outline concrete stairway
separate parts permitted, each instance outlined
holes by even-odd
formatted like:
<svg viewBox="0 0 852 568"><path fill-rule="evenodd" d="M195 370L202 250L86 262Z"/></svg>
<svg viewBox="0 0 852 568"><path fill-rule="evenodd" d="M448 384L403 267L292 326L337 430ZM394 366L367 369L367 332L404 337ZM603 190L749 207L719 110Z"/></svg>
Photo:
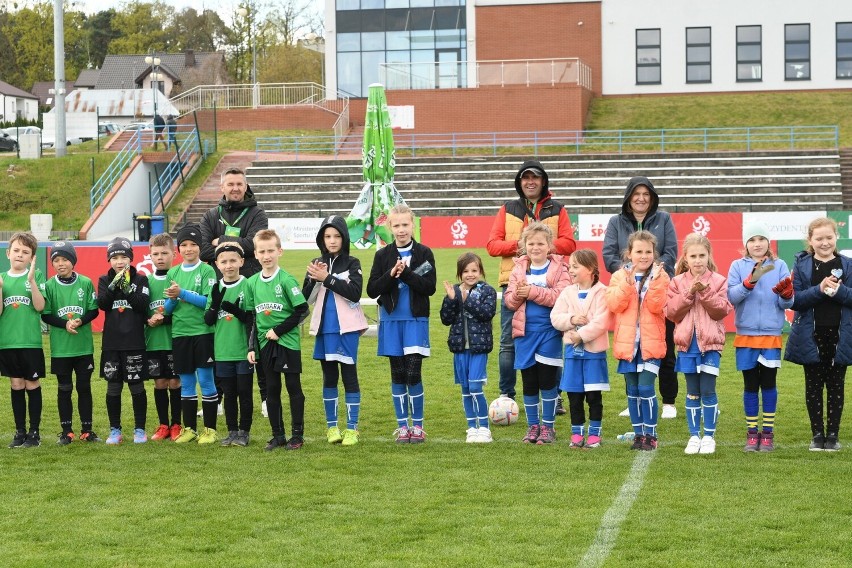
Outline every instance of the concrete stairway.
<svg viewBox="0 0 852 568"><path fill-rule="evenodd" d="M852 209L852 149L848 148L840 150L840 160L839 158L842 187L843 189L843 203L844 209Z"/></svg>
<svg viewBox="0 0 852 568"><path fill-rule="evenodd" d="M620 208L627 180L636 174L651 178L667 211L752 211L842 209L840 156L836 150L786 152L547 156L541 160L549 175L551 191L573 213L614 213ZM397 165L395 183L406 201L418 215L491 215L508 199L516 197L513 180L523 157L465 158L421 158L400 160ZM259 201L271 217L319 217L333 213L344 215L349 212L363 186L360 161L314 162L265 162L255 162L248 171L248 180Z"/></svg>

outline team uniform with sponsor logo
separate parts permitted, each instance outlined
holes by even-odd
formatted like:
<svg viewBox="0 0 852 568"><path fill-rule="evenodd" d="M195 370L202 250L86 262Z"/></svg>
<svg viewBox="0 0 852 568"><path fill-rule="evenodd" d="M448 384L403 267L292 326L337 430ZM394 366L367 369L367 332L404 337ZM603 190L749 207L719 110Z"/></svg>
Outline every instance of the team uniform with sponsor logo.
<svg viewBox="0 0 852 568"><path fill-rule="evenodd" d="M158 270L148 276L150 295L150 300L147 314L149 319L157 313L163 314L164 318L163 323L154 327L145 325L146 352L149 379L168 379L177 378L177 374L174 370L172 338L172 316L165 316L165 290L169 285L166 270ZM175 431L179 430L181 422L181 391L180 387L173 388L163 389L153 391L160 425L170 425L170 430Z"/></svg>
<svg viewBox="0 0 852 568"><path fill-rule="evenodd" d="M72 373L76 375L76 387L78 398L78 409L81 425L81 439L87 440L93 436L92 421L93 406L91 388L91 377L94 372L94 349L91 322L98 316L98 307L93 282L87 277L75 272L66 280L57 275L47 281L44 292L45 307L41 317L49 326L51 353L51 372L58 377L58 409L63 438L69 441L74 438L72 423L73 410L72 393L73 388ZM82 323L71 334L66 328L67 322L78 318Z"/></svg>
<svg viewBox="0 0 852 568"><path fill-rule="evenodd" d="M304 404L305 400L300 381L301 363L300 337L298 324L307 312L307 303L294 277L279 267L271 276L265 277L261 272L250 277L246 285L245 310L254 312L255 324L251 329L249 350L254 350L267 382L267 407L273 438L279 447L287 444L287 448L298 449L304 442ZM285 377L285 385L289 396L293 434L290 440L286 441L281 402L281 373ZM277 341L269 341L265 335L271 328L278 337Z"/></svg>

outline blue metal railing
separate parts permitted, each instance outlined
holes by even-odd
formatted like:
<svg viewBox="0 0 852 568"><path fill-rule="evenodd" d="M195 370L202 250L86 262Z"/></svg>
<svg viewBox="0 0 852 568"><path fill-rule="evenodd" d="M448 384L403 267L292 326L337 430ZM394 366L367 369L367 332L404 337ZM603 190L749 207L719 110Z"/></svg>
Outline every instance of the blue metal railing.
<svg viewBox="0 0 852 568"><path fill-rule="evenodd" d="M179 144L178 150L166 166L161 170L155 169L159 174L149 188L150 210L152 214L156 212L164 212L174 195L170 196L168 194L173 183L179 178L183 178L183 168L192 156L200 153L199 138L194 127ZM182 136L176 136L177 140L181 140ZM177 131L180 135L180 126Z"/></svg>
<svg viewBox="0 0 852 568"><path fill-rule="evenodd" d="M756 151L786 149L793 150L839 148L839 126L821 126L736 127L646 130L611 130L414 134L394 132L394 142L397 154L415 156L419 153L434 153L494 155L515 150L536 155L540 153L599 153L721 151ZM296 159L305 154L360 155L362 140L356 139L341 142L333 136L292 136L256 138L256 158L269 153L283 153L295 155Z"/></svg>
<svg viewBox="0 0 852 568"><path fill-rule="evenodd" d="M130 165L135 157L141 154L143 149L154 142L154 130L138 130L134 133L90 190L90 214L100 205L122 175ZM192 155L200 152L199 139L198 133L193 125L177 125L176 138L179 142L179 154L183 163L187 162ZM161 178L150 191L151 198L149 202L153 205L162 203L157 192L157 187L162 187L165 193L181 172L176 154L158 177ZM157 201L152 197L157 194Z"/></svg>

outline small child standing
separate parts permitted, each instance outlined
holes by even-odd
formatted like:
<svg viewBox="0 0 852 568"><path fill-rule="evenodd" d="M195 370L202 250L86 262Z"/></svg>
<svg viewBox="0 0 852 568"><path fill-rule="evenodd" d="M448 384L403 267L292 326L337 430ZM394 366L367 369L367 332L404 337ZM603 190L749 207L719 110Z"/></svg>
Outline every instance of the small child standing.
<svg viewBox="0 0 852 568"><path fill-rule="evenodd" d="M710 241L701 234L693 233L684 238L683 253L676 266L676 275L670 282L667 295L666 316L675 323L674 339L678 354L675 371L684 373L687 387L685 410L690 437L685 450L686 454L713 454L716 446L715 436L718 413L718 402L716 386L722 352L725 345L725 328L722 320L734 309L727 297L727 279L716 271ZM699 438L701 417L703 417L704 436Z"/></svg>
<svg viewBox="0 0 852 568"><path fill-rule="evenodd" d="M664 312L669 279L661 262L655 262L656 237L648 231L641 230L631 234L628 238L624 257L627 262L624 267L614 273L606 292L607 308L614 314L613 355L618 361L617 372L624 375L628 402L628 409L635 436L631 450L654 451L657 447L658 403L654 384L658 376L661 362L666 353Z"/></svg>
<svg viewBox="0 0 852 568"><path fill-rule="evenodd" d="M69 445L75 438L72 425L73 411L72 393L74 386L71 374L76 374L76 387L78 398L78 408L81 425L80 440L90 442L101 441L92 428L93 402L91 388L91 377L94 371L94 349L91 323L99 313L94 285L89 278L74 271L77 260L77 254L72 244L67 242L55 242L51 248L50 257L56 276L45 282L45 306L41 319L50 326L51 372L57 376L58 386L57 404L62 431L57 440L58 445Z"/></svg>
<svg viewBox="0 0 852 568"><path fill-rule="evenodd" d="M784 359L804 366L806 404L811 424L813 438L809 450L814 451L840 451L839 432L844 402L844 389L847 366L852 364L852 260L837 251L837 226L834 220L824 217L815 219L808 226L808 249L796 254L793 272L794 301L792 308L796 313L786 347ZM826 390L827 420L824 424L823 390Z"/></svg>
<svg viewBox="0 0 852 568"><path fill-rule="evenodd" d="M40 427L42 409L42 393L40 381L45 375L45 364L42 346L40 314L46 305L43 293L45 281L44 276L36 267L37 240L31 233L19 232L12 235L6 253L11 268L0 276L0 351L0 372L10 378L11 392L11 403L16 429L10 448L27 448L41 446ZM26 430L27 410L30 417L30 430Z"/></svg>
<svg viewBox="0 0 852 568"><path fill-rule="evenodd" d="M396 443L424 443L426 434L423 429L424 411L424 389L422 381L422 360L430 355L429 328L430 297L436 292L436 273L434 256L431 249L413 239L414 225L414 214L406 204L393 206L389 213L387 223L395 241L376 252L367 287L368 297L379 299L380 319L378 334L378 355L389 357L391 376L391 387L397 424L394 434ZM411 416L411 426L409 427L409 408Z"/></svg>
<svg viewBox="0 0 852 568"><path fill-rule="evenodd" d="M339 443L345 446L356 445L359 439L358 426L361 397L356 364L360 336L367 328L367 322L360 304L363 282L360 260L350 255L349 233L344 219L339 216L330 216L323 221L316 237L317 244L322 256L314 260L308 265L303 287L303 294L310 298L307 302L315 304L310 323L310 334L316 337L313 358L321 362L323 381L323 400L327 424L327 441L332 444ZM343 382L347 414L346 427L342 434L338 425L339 375Z"/></svg>
<svg viewBox="0 0 852 568"><path fill-rule="evenodd" d="M295 279L288 273L279 267L279 260L283 253L280 239L275 231L267 229L258 232L254 238L255 255L263 270L249 277L245 290L245 310L254 312L254 324L251 328L247 358L250 364L259 364L266 379L267 407L272 433L272 437L264 449L270 451L283 447L289 450L298 450L304 445L304 412L305 400L300 379L302 371L299 324L308 313L308 305ZM285 433L281 395L281 377L282 371L289 399L293 434L288 441Z"/></svg>
<svg viewBox="0 0 852 568"><path fill-rule="evenodd" d="M774 426L777 402L776 374L781 363L781 334L785 320L785 310L793 306L793 289L791 275L785 262L774 255L770 247L769 231L762 223L751 223L744 226L743 236L745 257L732 262L728 275L728 299L735 308L737 333L734 340L737 370L742 371L744 382L743 402L747 429L745 452L771 452L774 448ZM760 394L763 402L762 431L758 433L758 416L760 412Z"/></svg>
<svg viewBox="0 0 852 568"><path fill-rule="evenodd" d="M556 440L556 433L554 428L560 368L562 364L562 347L561 334L552 326L550 318L552 308L560 294L570 284L570 277L562 256L552 254L554 237L550 228L542 222L532 222L525 228L519 241L519 250L523 254L515 262L504 298L506 306L514 312L512 320L512 334L515 346L514 368L521 371L525 412L529 428L522 442L541 445L552 443Z"/></svg>
<svg viewBox="0 0 852 568"><path fill-rule="evenodd" d="M145 429L147 410L147 396L144 383L147 373L144 331L150 299L147 278L138 273L132 265L133 255L132 245L127 239L115 238L108 244L107 255L111 267L108 273L98 279L97 305L105 314L102 338L101 375L107 382L106 404L110 425L110 434L106 441L107 445L119 445L123 440L121 418L121 397L123 386L126 381L131 397L135 425L133 443L144 443L148 441Z"/></svg>
<svg viewBox="0 0 852 568"><path fill-rule="evenodd" d="M170 269L167 274L170 284L165 291L166 298L165 314L172 314L172 335L174 371L180 376L183 419L183 428L175 443L186 443L195 441L199 444L213 444L218 440L217 427L218 394L214 382L214 339L213 328L205 323L204 314L207 304L207 297L217 280L214 269L200 260L201 234L198 225L185 225L177 234L178 249L183 259L181 264ZM196 389L196 383L200 386L202 397L202 410L204 430L199 433L197 429L198 399Z"/></svg>
<svg viewBox="0 0 852 568"><path fill-rule="evenodd" d="M600 282L597 256L593 250L582 249L574 252L569 258L568 270L573 282L561 293L554 306L550 316L553 327L563 332L564 353L563 360L563 370L560 387L568 395L572 429L570 448L597 448L601 445L603 408L602 392L610 390L607 365L608 337L610 314L606 304L606 286ZM585 415L583 402L588 402L589 412L588 440L584 438Z"/></svg>
<svg viewBox="0 0 852 568"><path fill-rule="evenodd" d="M244 251L241 245L234 241L224 241L215 248L215 263L223 278L212 287L205 314L205 323L214 327L214 343L216 375L219 379L223 392L224 411L228 434L221 442L221 447L236 446L244 447L249 444L253 410L253 369L247 360L249 315L244 308L246 278L239 272L244 263Z"/></svg>
<svg viewBox="0 0 852 568"><path fill-rule="evenodd" d="M485 275L481 257L469 252L461 255L457 262L457 277L460 284L454 285L444 280L445 295L439 315L443 324L450 326L448 341L449 350L453 353L455 383L461 385L462 401L468 425L466 443L492 443L492 436L488 423L488 406L483 390L487 377L487 358L493 347L492 322L496 312L496 290L484 281Z"/></svg>
<svg viewBox="0 0 852 568"><path fill-rule="evenodd" d="M154 379L154 396L155 406L159 420L159 425L151 440L177 439L181 431L181 394L180 379L174 370L172 336L171 329L173 316L165 314L165 291L169 284L167 275L173 264L175 248L173 239L167 232L152 237L149 243L150 257L155 269L154 273L148 276L150 296L147 324L145 328L146 353L149 377Z"/></svg>

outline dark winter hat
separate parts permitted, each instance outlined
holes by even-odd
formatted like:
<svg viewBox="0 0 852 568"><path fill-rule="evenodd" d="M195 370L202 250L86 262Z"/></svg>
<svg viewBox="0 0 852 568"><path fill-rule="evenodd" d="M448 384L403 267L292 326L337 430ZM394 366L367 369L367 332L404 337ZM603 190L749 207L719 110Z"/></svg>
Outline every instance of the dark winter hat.
<svg viewBox="0 0 852 568"><path fill-rule="evenodd" d="M526 173L529 172L533 173L536 177L541 177L545 176L543 170L537 167L529 167L522 170L520 175L522 176Z"/></svg>
<svg viewBox="0 0 852 568"><path fill-rule="evenodd" d="M63 257L70 261L72 265L76 265L78 259L77 258L76 252L73 246L70 242L59 241L52 244L50 256L51 261L58 257Z"/></svg>
<svg viewBox="0 0 852 568"><path fill-rule="evenodd" d="M193 224L187 224L178 231L176 240L179 247L182 242L189 240L201 247L202 246L200 226Z"/></svg>
<svg viewBox="0 0 852 568"><path fill-rule="evenodd" d="M133 249L129 240L119 237L117 237L110 241L107 250L107 258L108 260L117 255L123 255L128 257L132 262L133 258Z"/></svg>

